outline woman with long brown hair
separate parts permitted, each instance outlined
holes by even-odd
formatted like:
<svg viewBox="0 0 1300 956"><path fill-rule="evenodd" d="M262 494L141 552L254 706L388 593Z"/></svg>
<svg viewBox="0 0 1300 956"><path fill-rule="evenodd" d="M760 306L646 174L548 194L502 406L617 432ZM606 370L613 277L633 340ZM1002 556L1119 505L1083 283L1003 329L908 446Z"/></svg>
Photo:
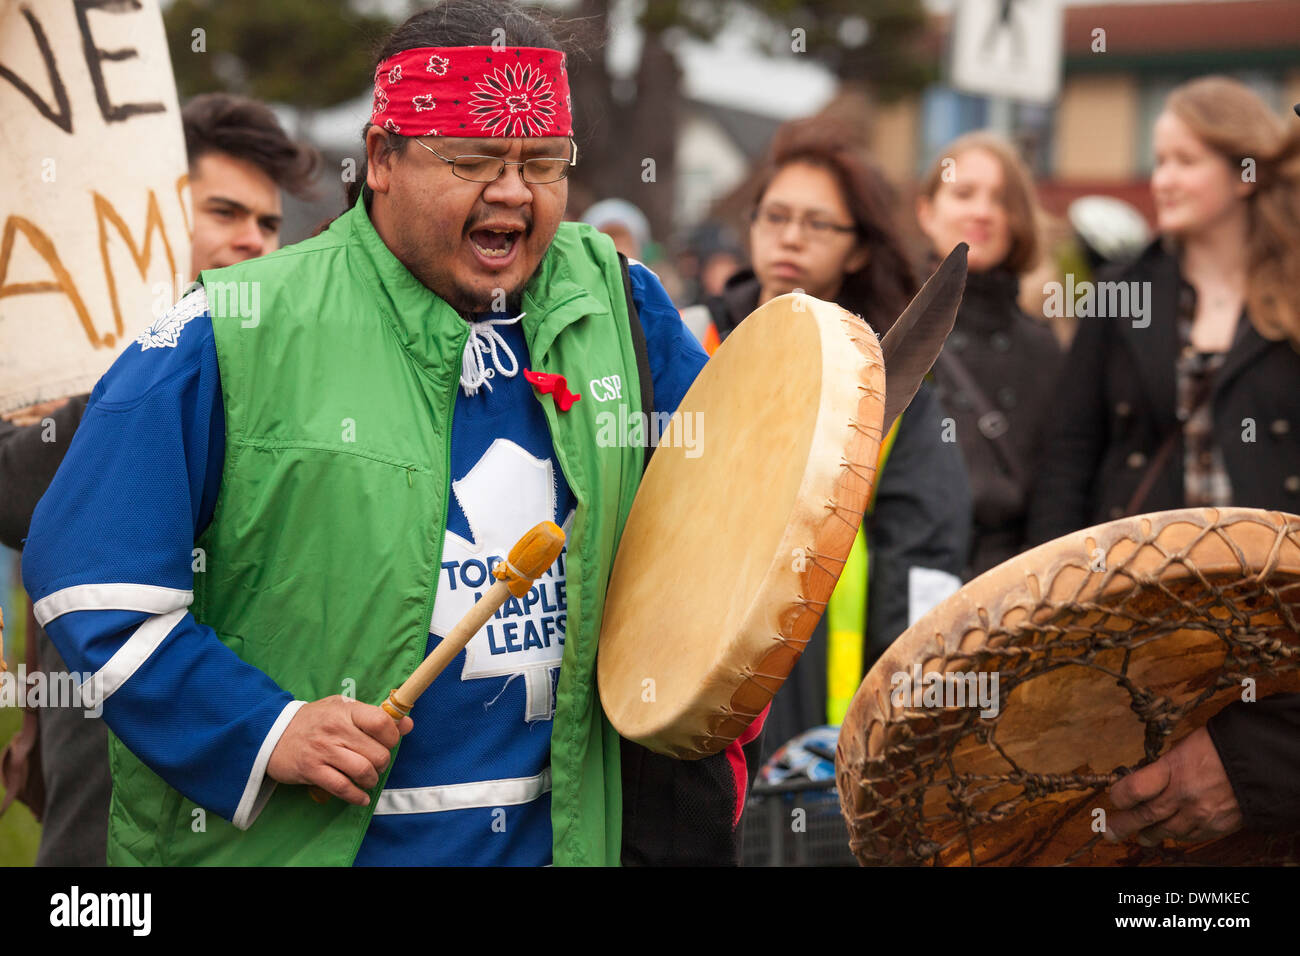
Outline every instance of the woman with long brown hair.
<svg viewBox="0 0 1300 956"><path fill-rule="evenodd" d="M773 702L764 735L765 753L812 726L839 723L866 667L919 615L958 587L970 540L970 491L956 444L942 439L942 410L932 389L924 384L885 441L873 502L864 518L865 566L851 560L816 635ZM800 290L859 314L882 336L916 292L917 283L894 219L892 197L885 180L865 161L862 149L845 130L828 120L813 118L785 124L775 134L768 159L757 178L749 237L752 266L729 279L721 295L708 301L717 340L723 340L752 311L775 296Z"/></svg>
<svg viewBox="0 0 1300 956"><path fill-rule="evenodd" d="M1106 317L1082 317L1063 378L1031 516L1031 536L1040 541L1124 515L1195 506L1245 506L1300 513L1300 145L1300 123L1279 119L1249 87L1228 78L1207 76L1174 89L1154 127L1155 166L1151 182L1160 236L1133 264L1105 278L1126 294L1130 308ZM1300 830L1300 695L1290 694L1231 704L1161 758L1115 785L1109 829L1118 838L1201 840L1225 835L1241 828L1263 832Z"/></svg>

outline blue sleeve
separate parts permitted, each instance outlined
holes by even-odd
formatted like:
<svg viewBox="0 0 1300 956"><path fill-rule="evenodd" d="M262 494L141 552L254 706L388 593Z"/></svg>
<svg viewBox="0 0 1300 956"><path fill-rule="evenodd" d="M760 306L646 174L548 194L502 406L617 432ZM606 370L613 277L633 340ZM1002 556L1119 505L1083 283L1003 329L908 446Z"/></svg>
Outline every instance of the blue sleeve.
<svg viewBox="0 0 1300 956"><path fill-rule="evenodd" d="M657 411L672 414L676 409L695 378L708 360L708 355L684 323L657 276L640 262L629 260L629 275L634 301L646 338L648 356Z"/></svg>
<svg viewBox="0 0 1300 956"><path fill-rule="evenodd" d="M24 583L40 621L69 666L83 680L83 704L92 713L102 706L102 717L128 748L168 783L199 804L246 828L261 810L274 785L264 773L272 749L300 704L259 670L242 661L187 610L193 600L194 540L212 518L224 455L224 420L215 343L201 287L187 296L128 347L97 384L63 462L35 511L23 556Z"/></svg>

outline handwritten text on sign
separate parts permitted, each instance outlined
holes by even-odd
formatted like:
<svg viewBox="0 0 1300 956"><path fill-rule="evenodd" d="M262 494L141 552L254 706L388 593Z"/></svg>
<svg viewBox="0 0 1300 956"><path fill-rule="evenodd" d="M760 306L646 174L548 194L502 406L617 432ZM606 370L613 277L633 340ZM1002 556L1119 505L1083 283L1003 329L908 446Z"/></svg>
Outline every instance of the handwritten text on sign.
<svg viewBox="0 0 1300 956"><path fill-rule="evenodd" d="M160 10L153 0L0 0L0 165L0 178L6 185L0 196L0 412L89 390L136 333L150 325L159 282L175 285L177 273L188 277L190 232L185 153L177 100Z"/></svg>

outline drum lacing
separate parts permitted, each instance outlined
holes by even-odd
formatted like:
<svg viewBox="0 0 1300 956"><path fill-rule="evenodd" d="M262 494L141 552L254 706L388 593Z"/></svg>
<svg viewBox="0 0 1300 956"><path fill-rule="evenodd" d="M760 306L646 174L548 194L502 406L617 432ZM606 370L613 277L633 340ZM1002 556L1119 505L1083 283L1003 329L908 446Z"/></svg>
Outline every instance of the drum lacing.
<svg viewBox="0 0 1300 956"><path fill-rule="evenodd" d="M841 465L845 468L864 481L869 483L874 480L875 472L875 465L864 465L849 461L845 458L841 458Z"/></svg>
<svg viewBox="0 0 1300 956"><path fill-rule="evenodd" d="M878 439L882 436L882 429L879 423L873 426L867 425L855 419L850 421L850 427L864 435Z"/></svg>
<svg viewBox="0 0 1300 956"><path fill-rule="evenodd" d="M805 556L813 559L813 564L821 570L838 577L847 561L847 556L844 558L838 558L832 555L815 551L812 547L807 547L803 549ZM821 563L824 558L840 566L838 570L832 570L825 567Z"/></svg>
<svg viewBox="0 0 1300 956"><path fill-rule="evenodd" d="M856 529L859 525L863 516L863 509L857 509L828 500L824 507L851 528Z"/></svg>
<svg viewBox="0 0 1300 956"><path fill-rule="evenodd" d="M1225 690L1240 691L1243 678L1300 671L1300 646L1276 636L1300 629L1293 580L1271 578L1285 540L1300 545L1296 526L1249 519L1277 536L1258 574L1211 510L1206 525L1186 546L1172 553L1159 539L1163 526L1124 536L1135 545L1128 559L1106 568L1099 583L1095 572L1082 575L1069 596L1048 600L1018 594L1013 603L980 607L939 636L940 660L926 670L948 671L960 660L962 670L999 672L1004 701L1025 681L1073 664L1110 676L1125 693L1143 726L1144 766L1157 758L1187 717ZM1034 863L1050 852L1060 862L1088 861L1102 834L1093 835L1065 854L1057 855L1063 827L1089 827L1101 793L1134 768L1119 766L1109 773L1036 773L1022 767L998 741L996 731L1005 710L987 719L971 708L892 710L885 704L880 721L886 740L880 756L840 769L851 789L841 786L841 798L850 821L851 845L863 863L907 862ZM1181 703L1146 689L1129 672L1134 650L1178 631L1200 629L1227 645L1221 670ZM1026 805L1047 795L1078 792L1053 824L992 853L980 826L1023 812ZM1191 562L1196 547L1212 536L1225 543L1240 564L1240 578L1212 581ZM967 735L995 749L1007 769L1000 773L961 773L951 758ZM1132 847L1124 863L1172 863L1196 860L1183 847ZM1091 554L1060 562L1033 595L1050 595L1062 572L1090 571ZM1102 595L1117 576L1130 584L1123 597L1105 604L1081 598L1083 591ZM1154 570L1139 574L1130 567L1132 556L1154 548L1164 559ZM926 794L938 786L947 790L946 812L925 814ZM1267 840L1267 852L1295 860L1300 844L1292 834L1289 843ZM1175 588L1163 579L1175 563L1192 573ZM976 649L960 649L966 634L982 630L986 644ZM1123 649L1123 660L1104 667L1098 655ZM997 624L1013 611L1020 622L1014 632ZM1163 594L1167 604L1152 614L1151 595ZM1057 623L1028 624L1042 615ZM867 723L859 732L875 733Z"/></svg>

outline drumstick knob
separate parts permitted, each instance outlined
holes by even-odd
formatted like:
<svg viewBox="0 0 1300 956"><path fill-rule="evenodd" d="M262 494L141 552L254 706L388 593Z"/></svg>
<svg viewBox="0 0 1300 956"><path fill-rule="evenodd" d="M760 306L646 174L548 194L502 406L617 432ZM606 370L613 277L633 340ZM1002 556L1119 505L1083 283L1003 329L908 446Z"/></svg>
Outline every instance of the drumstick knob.
<svg viewBox="0 0 1300 956"><path fill-rule="evenodd" d="M535 579L545 572L557 559L565 541L565 532L552 521L544 521L531 529L513 546L507 558L497 564L493 571L495 577L508 584L511 594L517 598L522 598L528 593Z"/></svg>
<svg viewBox="0 0 1300 956"><path fill-rule="evenodd" d="M396 722L400 722L405 717L409 715L411 707L403 704L397 697L398 689L390 690L389 698L384 701L381 705L382 709Z"/></svg>

